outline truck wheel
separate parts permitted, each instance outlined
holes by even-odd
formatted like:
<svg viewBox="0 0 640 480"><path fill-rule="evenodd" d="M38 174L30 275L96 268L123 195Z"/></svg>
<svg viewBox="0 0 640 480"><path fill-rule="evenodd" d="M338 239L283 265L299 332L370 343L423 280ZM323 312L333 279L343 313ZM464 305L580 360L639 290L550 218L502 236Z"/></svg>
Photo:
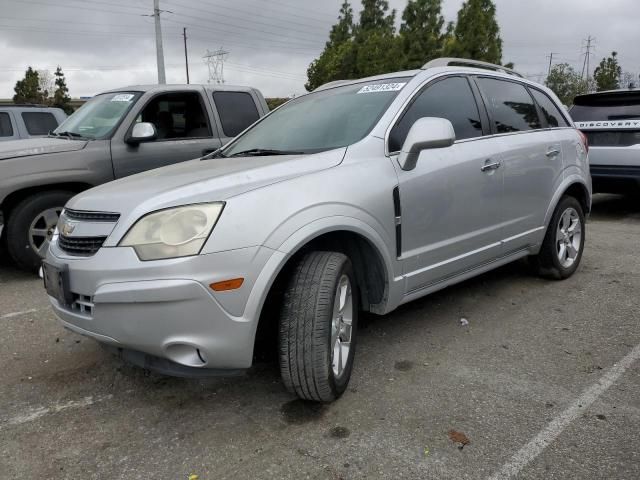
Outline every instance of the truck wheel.
<svg viewBox="0 0 640 480"><path fill-rule="evenodd" d="M295 266L285 291L279 331L279 351L281 375L287 389L302 399L323 402L330 402L340 397L348 385L354 360L358 312L358 289L352 265L348 257L340 253L316 251L306 254Z"/></svg>
<svg viewBox="0 0 640 480"><path fill-rule="evenodd" d="M565 196L559 202L548 228L539 254L529 259L536 273L541 276L559 280L568 278L577 270L582 257L585 239L585 219L582 207L578 200L573 197Z"/></svg>
<svg viewBox="0 0 640 480"><path fill-rule="evenodd" d="M50 241L65 203L75 194L70 192L60 191L52 191L38 194L25 198L11 211L7 224L7 246L10 256L21 269L28 271L36 271L40 266L42 260L46 255Z"/></svg>

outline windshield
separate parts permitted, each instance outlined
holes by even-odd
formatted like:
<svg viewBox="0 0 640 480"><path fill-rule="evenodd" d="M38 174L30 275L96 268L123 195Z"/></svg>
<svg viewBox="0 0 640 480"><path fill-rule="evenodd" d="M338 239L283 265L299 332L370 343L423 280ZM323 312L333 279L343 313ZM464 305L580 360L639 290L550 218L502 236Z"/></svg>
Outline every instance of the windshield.
<svg viewBox="0 0 640 480"><path fill-rule="evenodd" d="M98 95L86 103L63 122L53 133L59 135L77 136L92 139L101 139L109 137L122 119L141 95L141 92L119 92Z"/></svg>
<svg viewBox="0 0 640 480"><path fill-rule="evenodd" d="M374 126L410 78L395 78L348 85L312 93L290 101L266 117L244 134L239 137L222 152L225 157L244 153L253 154L314 153L347 146L355 143L363 138Z"/></svg>

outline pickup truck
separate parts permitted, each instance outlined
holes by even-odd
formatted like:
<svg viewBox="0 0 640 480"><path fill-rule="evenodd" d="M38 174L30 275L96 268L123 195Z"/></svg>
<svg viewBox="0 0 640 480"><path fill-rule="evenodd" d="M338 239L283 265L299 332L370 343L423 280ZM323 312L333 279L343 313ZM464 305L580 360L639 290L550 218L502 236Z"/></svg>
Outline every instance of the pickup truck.
<svg viewBox="0 0 640 480"><path fill-rule="evenodd" d="M109 91L95 96L69 117L46 138L0 142L0 241L10 256L21 269L36 271L46 253L60 214L67 201L81 191L126 176L203 156L217 150L268 112L267 104L260 91L250 87L191 85L132 86Z"/></svg>
<svg viewBox="0 0 640 480"><path fill-rule="evenodd" d="M64 111L59 108L28 104L0 104L0 142L45 136L51 131L58 127L67 117Z"/></svg>

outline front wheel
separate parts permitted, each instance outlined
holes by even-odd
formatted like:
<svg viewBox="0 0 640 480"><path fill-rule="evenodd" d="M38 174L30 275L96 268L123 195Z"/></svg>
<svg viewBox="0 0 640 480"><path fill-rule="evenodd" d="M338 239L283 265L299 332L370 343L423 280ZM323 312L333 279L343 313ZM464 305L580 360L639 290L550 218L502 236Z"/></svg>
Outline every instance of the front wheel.
<svg viewBox="0 0 640 480"><path fill-rule="evenodd" d="M52 191L44 192L28 197L19 203L12 211L9 216L6 233L7 239L7 247L10 255L19 267L28 271L36 271L40 266L42 260L46 254L60 215L66 203L74 194L63 191Z"/></svg>
<svg viewBox="0 0 640 480"><path fill-rule="evenodd" d="M335 252L311 252L302 257L296 265L286 288L280 320L279 337L279 352L281 373L284 384L289 391L306 400L329 402L338 398L347 388L353 366L358 313L358 291L352 264L346 255Z"/></svg>
<svg viewBox="0 0 640 480"><path fill-rule="evenodd" d="M583 209L578 200L573 197L565 196L560 201L555 211L547 231L539 254L531 258L531 263L538 274L545 277L556 279L564 279L573 275L579 266L583 252L585 240L585 218Z"/></svg>

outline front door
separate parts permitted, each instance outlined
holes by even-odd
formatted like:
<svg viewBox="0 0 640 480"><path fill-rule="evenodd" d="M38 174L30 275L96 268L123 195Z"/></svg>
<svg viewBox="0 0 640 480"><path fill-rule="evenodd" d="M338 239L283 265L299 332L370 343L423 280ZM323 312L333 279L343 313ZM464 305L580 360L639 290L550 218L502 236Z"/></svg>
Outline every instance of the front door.
<svg viewBox="0 0 640 480"><path fill-rule="evenodd" d="M152 98L135 118L134 122L149 122L155 125L158 136L154 141L131 145L120 138L112 140L112 158L115 177L118 178L160 167L200 157L221 147L220 139L213 136L213 130L204 106L203 99L199 92L187 91L160 94ZM131 123L129 131L134 127Z"/></svg>
<svg viewBox="0 0 640 480"><path fill-rule="evenodd" d="M389 142L389 151L399 151L411 126L419 117L444 117L453 123L457 141L453 146L443 149L426 150L421 153L415 169L408 171L398 170L401 210L401 253L407 293L415 292L494 259L500 256L503 175L500 152L495 139L483 136L483 128L478 107L467 77L457 76L441 79L427 86L414 100L391 131Z"/></svg>

